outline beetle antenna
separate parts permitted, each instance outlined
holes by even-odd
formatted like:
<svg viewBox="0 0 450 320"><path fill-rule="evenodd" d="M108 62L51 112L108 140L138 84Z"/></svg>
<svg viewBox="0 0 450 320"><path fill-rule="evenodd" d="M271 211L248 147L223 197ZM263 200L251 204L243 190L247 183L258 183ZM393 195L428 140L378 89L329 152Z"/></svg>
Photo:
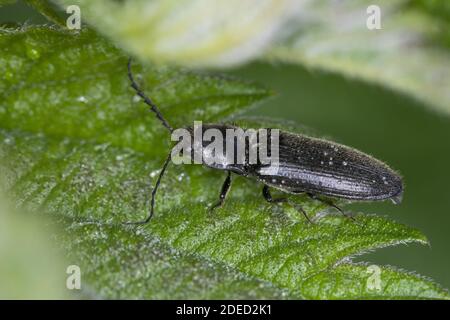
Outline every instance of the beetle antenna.
<svg viewBox="0 0 450 320"><path fill-rule="evenodd" d="M163 166L159 175L156 182L151 194L151 200L150 211L148 215L144 220L133 222L127 222L124 224L130 225L134 225L145 224L149 222L153 216L154 215L155 199L156 193L160 184L162 178L171 159L171 153L169 153L169 154L163 165Z"/></svg>
<svg viewBox="0 0 450 320"><path fill-rule="evenodd" d="M155 113L157 118L161 121L162 125L166 128L171 132L173 132L173 129L166 120L161 113L158 108L149 97L147 97L137 84L133 76L131 69L131 60L132 62L131 56L128 61L128 76L131 83L131 87L136 91L137 95L141 97L147 105L149 105L151 109L151 111Z"/></svg>

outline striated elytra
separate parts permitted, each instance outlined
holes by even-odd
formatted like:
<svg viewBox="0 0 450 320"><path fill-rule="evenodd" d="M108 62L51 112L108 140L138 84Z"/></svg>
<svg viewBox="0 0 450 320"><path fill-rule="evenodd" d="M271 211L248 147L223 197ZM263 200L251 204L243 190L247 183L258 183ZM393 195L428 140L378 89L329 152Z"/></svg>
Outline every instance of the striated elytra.
<svg viewBox="0 0 450 320"><path fill-rule="evenodd" d="M232 172L239 175L254 178L268 186L276 188L284 192L293 193L307 193L353 200L381 200L390 199L395 203L401 203L403 189L401 177L384 163L355 149L336 143L303 135L279 131L279 166L276 174L265 175L263 169L267 166L259 164L249 164L247 156L243 164L236 164L236 161L229 163L221 163L213 165L204 164L209 167ZM208 124L203 126L203 130L214 128L222 132L224 136L227 129L238 129L236 126L220 124ZM212 155L204 153L203 159ZM272 129L268 128L269 136Z"/></svg>

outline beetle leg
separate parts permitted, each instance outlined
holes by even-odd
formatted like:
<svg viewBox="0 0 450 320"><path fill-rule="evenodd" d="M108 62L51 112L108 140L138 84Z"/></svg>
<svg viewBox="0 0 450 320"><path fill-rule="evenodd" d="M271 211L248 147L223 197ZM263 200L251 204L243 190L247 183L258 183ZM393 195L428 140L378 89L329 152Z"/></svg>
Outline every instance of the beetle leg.
<svg viewBox="0 0 450 320"><path fill-rule="evenodd" d="M143 221L129 222L124 223L126 224L132 225L135 224L144 224L148 223L151 219L154 213L155 200L155 196L159 186L162 178L169 163L171 159L171 155L170 152L165 162L157 179L155 186L152 191L151 196L151 204L150 211L146 219L142 220Z"/></svg>
<svg viewBox="0 0 450 320"><path fill-rule="evenodd" d="M293 205L294 208L298 210L302 213L309 223L314 224L313 222L308 216L305 211L302 207L297 205L295 206Z"/></svg>
<svg viewBox="0 0 450 320"><path fill-rule="evenodd" d="M309 193L307 193L307 194L311 199L316 200L332 207L339 211L344 217L349 218L354 221L356 221L354 217L345 213L341 208L336 205L331 201L323 199L320 198L313 194Z"/></svg>
<svg viewBox="0 0 450 320"><path fill-rule="evenodd" d="M211 206L209 210L212 211L213 211L217 208L222 206L229 191L231 186L231 171L228 171L227 177L226 178L222 186L220 194L219 199L215 204Z"/></svg>
<svg viewBox="0 0 450 320"><path fill-rule="evenodd" d="M301 206L294 204L290 203L287 197L275 198L275 199L271 197L269 186L265 185L264 184L263 191L263 195L266 200L270 203L288 203L290 206L299 211L303 214L309 223L313 224L313 223L308 216L305 211Z"/></svg>
<svg viewBox="0 0 450 320"><path fill-rule="evenodd" d="M284 197L278 198L273 199L270 193L269 187L266 185L265 184L262 191L263 195L263 196L267 202L271 203L275 203L288 202L288 199Z"/></svg>

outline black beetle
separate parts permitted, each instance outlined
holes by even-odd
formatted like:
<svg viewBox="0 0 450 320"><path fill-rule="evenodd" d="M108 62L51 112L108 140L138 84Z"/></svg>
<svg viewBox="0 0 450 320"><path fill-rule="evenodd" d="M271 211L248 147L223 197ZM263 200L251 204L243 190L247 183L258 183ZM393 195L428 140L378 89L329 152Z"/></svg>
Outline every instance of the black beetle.
<svg viewBox="0 0 450 320"><path fill-rule="evenodd" d="M352 200L370 201L390 199L397 204L401 202L403 190L402 179L396 172L380 161L355 149L339 144L298 134L280 131L279 136L279 169L276 174L266 175L261 172L265 166L260 164L250 164L246 161L242 164L228 164L205 165L212 168L227 171L227 176L222 186L218 202L211 206L211 210L222 205L231 186L231 173L253 178L264 184L262 193L266 200L273 203L288 202L287 198L272 198L269 188L273 187L287 193L296 194L305 193L312 198L325 203L335 208L345 215L343 211L330 201L319 198L319 196L333 197ZM146 96L136 83L131 71L131 58L128 62L128 76L131 82L131 86L151 109L162 123L170 132L175 131L165 119L151 99ZM154 212L155 196L162 177L171 159L171 153L165 161L151 194L151 206L149 215L145 220L137 222L130 222L130 224L147 223L152 217ZM222 124L206 124L202 130L213 128L223 132L227 129L233 129L238 127ZM309 220L304 210L297 206L305 216ZM190 126L189 131L193 136L193 130Z"/></svg>

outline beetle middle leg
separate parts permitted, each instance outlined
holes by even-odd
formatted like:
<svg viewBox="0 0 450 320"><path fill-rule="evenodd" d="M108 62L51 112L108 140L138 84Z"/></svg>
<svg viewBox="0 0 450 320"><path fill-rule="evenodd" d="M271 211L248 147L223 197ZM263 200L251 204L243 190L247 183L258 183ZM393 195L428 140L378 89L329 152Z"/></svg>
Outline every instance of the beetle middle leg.
<svg viewBox="0 0 450 320"><path fill-rule="evenodd" d="M219 197L219 199L215 204L210 207L209 211L211 212L215 210L216 208L221 207L224 203L226 197L230 189L231 185L231 171L228 171L227 177L223 183Z"/></svg>
<svg viewBox="0 0 450 320"><path fill-rule="evenodd" d="M272 198L270 191L269 186L265 185L264 184L262 192L264 197L267 202L272 203L287 203L294 208L299 211L304 215L308 222L313 223L308 216L302 207L293 204L289 202L289 199L285 197L276 198Z"/></svg>

